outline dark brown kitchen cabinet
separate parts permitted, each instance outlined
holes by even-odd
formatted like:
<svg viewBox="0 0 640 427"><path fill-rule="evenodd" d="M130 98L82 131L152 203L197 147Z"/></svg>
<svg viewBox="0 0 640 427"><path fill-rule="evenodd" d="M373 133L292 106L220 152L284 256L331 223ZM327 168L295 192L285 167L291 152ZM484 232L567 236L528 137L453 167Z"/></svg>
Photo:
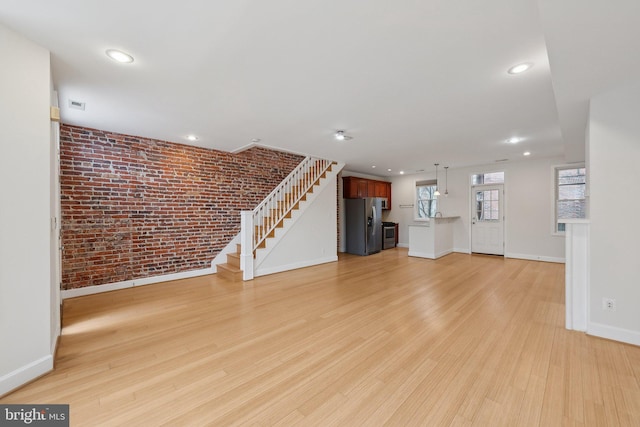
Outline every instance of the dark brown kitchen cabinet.
<svg viewBox="0 0 640 427"><path fill-rule="evenodd" d="M385 203L383 203L383 209L391 209L391 183L387 182L349 176L347 177L343 177L343 198L355 198L378 197L385 199Z"/></svg>
<svg viewBox="0 0 640 427"><path fill-rule="evenodd" d="M374 181L367 180L367 189L368 189L367 193L367 197L378 197L376 193L376 182Z"/></svg>
<svg viewBox="0 0 640 427"><path fill-rule="evenodd" d="M380 197L387 198L389 197L390 183L384 182L375 181L375 197Z"/></svg>
<svg viewBox="0 0 640 427"><path fill-rule="evenodd" d="M368 197L368 184L366 180L365 180L359 179L361 180L357 180L357 191L355 199L356 198L363 198Z"/></svg>

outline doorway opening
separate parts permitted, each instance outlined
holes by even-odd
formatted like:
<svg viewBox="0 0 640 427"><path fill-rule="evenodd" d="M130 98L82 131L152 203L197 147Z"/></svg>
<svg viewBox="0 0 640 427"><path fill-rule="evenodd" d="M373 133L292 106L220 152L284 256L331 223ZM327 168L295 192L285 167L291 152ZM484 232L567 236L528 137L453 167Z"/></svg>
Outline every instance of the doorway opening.
<svg viewBox="0 0 640 427"><path fill-rule="evenodd" d="M504 256L504 240L504 172L494 172L492 173L477 174L472 176L471 197L472 216L471 221L471 253Z"/></svg>

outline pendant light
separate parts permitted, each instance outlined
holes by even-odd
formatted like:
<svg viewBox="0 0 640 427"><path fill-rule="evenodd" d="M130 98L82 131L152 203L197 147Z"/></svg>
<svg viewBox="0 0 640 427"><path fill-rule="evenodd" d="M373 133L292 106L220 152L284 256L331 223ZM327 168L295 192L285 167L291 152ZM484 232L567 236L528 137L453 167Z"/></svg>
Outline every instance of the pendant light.
<svg viewBox="0 0 640 427"><path fill-rule="evenodd" d="M448 197L449 193L448 192L448 166L446 166L444 167L445 171L445 194L444 192L445 197Z"/></svg>
<svg viewBox="0 0 640 427"><path fill-rule="evenodd" d="M435 163L436 171L436 189L434 193L434 196L440 196L440 193L438 189L438 169L439 163Z"/></svg>

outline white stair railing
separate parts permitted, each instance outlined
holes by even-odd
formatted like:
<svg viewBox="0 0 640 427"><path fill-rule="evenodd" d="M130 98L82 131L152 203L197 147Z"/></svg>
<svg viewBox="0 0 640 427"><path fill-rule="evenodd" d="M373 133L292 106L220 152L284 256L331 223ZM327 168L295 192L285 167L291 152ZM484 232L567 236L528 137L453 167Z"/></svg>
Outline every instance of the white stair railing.
<svg viewBox="0 0 640 427"><path fill-rule="evenodd" d="M306 157L253 211L243 211L241 221L241 266L244 281L253 279L253 254L271 234L309 190L313 187L330 167L332 162L328 160L310 157Z"/></svg>

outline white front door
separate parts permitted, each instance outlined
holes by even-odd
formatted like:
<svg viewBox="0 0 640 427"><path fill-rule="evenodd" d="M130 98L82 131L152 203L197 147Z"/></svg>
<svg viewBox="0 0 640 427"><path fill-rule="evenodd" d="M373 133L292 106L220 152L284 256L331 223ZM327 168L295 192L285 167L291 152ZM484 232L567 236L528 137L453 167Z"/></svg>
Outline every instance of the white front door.
<svg viewBox="0 0 640 427"><path fill-rule="evenodd" d="M471 205L473 208L472 216L471 251L474 253L479 253L499 255L504 255L504 242L503 185L481 185L472 187L472 196Z"/></svg>

